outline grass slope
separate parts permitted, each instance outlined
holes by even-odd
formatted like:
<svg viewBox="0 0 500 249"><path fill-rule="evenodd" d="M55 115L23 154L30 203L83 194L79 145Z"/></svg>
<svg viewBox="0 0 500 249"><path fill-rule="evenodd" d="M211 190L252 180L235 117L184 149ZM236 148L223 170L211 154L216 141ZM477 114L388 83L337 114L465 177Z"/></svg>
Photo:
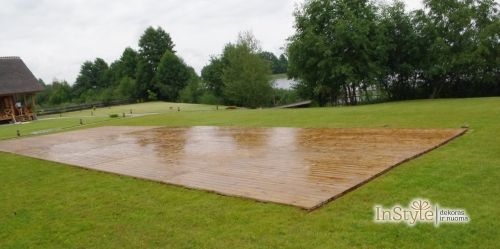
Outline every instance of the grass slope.
<svg viewBox="0 0 500 249"><path fill-rule="evenodd" d="M358 189L328 204L315 212L307 213L297 208L274 204L266 204L244 199L223 196L109 174L85 170L0 152L0 248L89 248L93 247L108 248L166 247L175 248L431 248L496 248L500 243L500 186L497 181L500 177L500 98L482 98L477 99L427 100L389 103L357 107L280 110L226 110L206 112L181 112L116 120L87 126L114 125L159 125L174 126L219 125L276 127L380 127L386 125L393 127L409 127L458 128L462 125L469 124L471 132L445 146L400 166ZM426 198L445 207L466 209L471 220L469 224L456 225L443 223L438 229L431 224L418 224L413 227L402 224L377 224L373 222L373 206L378 203L388 207L398 203L405 206L415 197ZM0 135L5 130L0 126Z"/></svg>
<svg viewBox="0 0 500 249"><path fill-rule="evenodd" d="M280 79L287 78L287 74L285 73L283 74L275 74L271 75L271 79L275 80L276 79Z"/></svg>
<svg viewBox="0 0 500 249"><path fill-rule="evenodd" d="M64 113L62 115L63 117L67 117L96 116L109 116L109 114L117 114L122 117L123 112L125 115L129 115L132 109L132 114L139 114L162 113L170 113L170 107L172 107L172 111L176 112L179 110L183 112L202 111L211 111L216 110L216 106L198 104L176 103L164 102L158 101L156 102L151 102L134 104L117 106L98 108L95 110L90 109L79 111ZM55 118L59 117L59 114L53 114L51 115L46 115L40 117L42 118ZM219 106L220 110L226 107L224 106Z"/></svg>
<svg viewBox="0 0 500 249"><path fill-rule="evenodd" d="M5 139L13 138L17 137L17 131L19 130L21 136L32 136L36 134L46 134L44 133L63 131L67 129L74 128L80 126L80 119L82 119L83 127L90 124L95 124L104 125L103 121L104 122L113 120L108 116L97 116L65 118L58 118L42 119L37 121L24 123L23 124L5 125L0 126L0 140Z"/></svg>
<svg viewBox="0 0 500 249"><path fill-rule="evenodd" d="M17 138L17 130L20 131L21 136L30 136L38 134L45 134L51 132L58 132L65 131L69 129L77 129L88 128L87 126L91 124L98 124L91 127L106 125L112 125L105 122L114 121L121 119L124 113L127 117L145 115L149 115L162 113L166 113L170 114L170 107L173 107L172 113L199 112L214 111L218 108L223 111L226 106L218 106L196 104L176 103L162 102L152 102L119 106L96 108L96 110L87 110L40 116L38 121L26 123L19 125L4 125L0 126L0 140L13 138ZM109 114L118 114L118 118L110 118ZM80 126L80 119L82 120L84 126ZM129 113L132 109L132 114Z"/></svg>

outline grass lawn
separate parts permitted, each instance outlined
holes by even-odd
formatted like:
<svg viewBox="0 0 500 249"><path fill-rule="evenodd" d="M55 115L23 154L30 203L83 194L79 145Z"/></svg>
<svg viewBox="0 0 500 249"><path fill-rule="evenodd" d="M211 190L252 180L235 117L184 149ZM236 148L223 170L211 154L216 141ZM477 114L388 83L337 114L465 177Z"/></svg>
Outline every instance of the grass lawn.
<svg viewBox="0 0 500 249"><path fill-rule="evenodd" d="M206 111L211 111L216 110L216 106L208 105L192 104L180 103L176 103L162 102L159 101L155 102L151 102L135 104L116 106L98 108L94 111L95 110L90 109L79 111L64 113L61 115L64 117L72 117L91 116L91 111L94 116L109 116L109 114L117 114L121 117L124 112L126 116L130 114L130 110L132 110L132 114L140 114L163 113L170 113L170 107L173 107L171 112L176 112L180 109L181 112ZM40 118L55 118L61 116L58 114L53 114L51 115L44 115ZM219 106L220 109L224 109L226 106Z"/></svg>
<svg viewBox="0 0 500 249"><path fill-rule="evenodd" d="M0 140L4 139L13 138L17 137L17 131L19 130L21 136L29 136L45 134L50 132L54 132L63 131L72 128L76 128L79 126L86 127L86 125L93 124L105 125L104 122L114 120L108 116L110 115L102 116L74 117L69 118L65 117L61 118L57 114L57 118L44 118L37 121L30 122L21 124L17 124L11 125L12 124L4 125L0 125ZM82 121L82 126L80 124L80 118Z"/></svg>
<svg viewBox="0 0 500 249"><path fill-rule="evenodd" d="M285 73L283 74L275 74L271 75L271 77L274 81L274 79L278 79L287 78L287 74Z"/></svg>
<svg viewBox="0 0 500 249"><path fill-rule="evenodd" d="M227 110L196 112L179 112L113 120L77 128L84 128L108 125L217 126L304 127L374 127L457 128L468 123L471 132L440 148L398 167L354 191L311 213L289 206L259 203L252 200L229 197L141 180L86 170L0 152L0 248L136 248L141 247L196 248L463 248L497 248L500 243L500 184L500 98L478 98L472 99L429 100L398 102L352 107L295 109L287 110ZM375 203L388 207L397 204L407 205L413 199L419 197L425 198L441 206L466 210L471 220L468 224L442 224L437 229L434 225L420 223L412 227L405 224L379 224L373 222ZM0 137L9 136L14 126L0 127ZM47 121L33 122L34 130L43 130Z"/></svg>

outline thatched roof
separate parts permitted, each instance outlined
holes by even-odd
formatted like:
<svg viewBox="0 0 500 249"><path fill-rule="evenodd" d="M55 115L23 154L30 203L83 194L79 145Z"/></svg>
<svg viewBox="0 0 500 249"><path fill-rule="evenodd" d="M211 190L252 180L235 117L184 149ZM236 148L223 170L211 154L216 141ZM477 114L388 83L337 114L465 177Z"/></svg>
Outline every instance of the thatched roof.
<svg viewBox="0 0 500 249"><path fill-rule="evenodd" d="M43 86L35 77L22 60L18 57L0 57L0 95L5 95L18 94L38 92L44 90Z"/></svg>

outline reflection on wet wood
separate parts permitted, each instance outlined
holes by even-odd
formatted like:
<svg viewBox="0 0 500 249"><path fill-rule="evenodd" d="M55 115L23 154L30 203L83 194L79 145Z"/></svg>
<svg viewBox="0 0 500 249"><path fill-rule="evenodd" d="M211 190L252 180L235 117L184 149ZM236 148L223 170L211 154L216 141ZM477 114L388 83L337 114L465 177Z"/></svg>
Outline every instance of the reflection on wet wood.
<svg viewBox="0 0 500 249"><path fill-rule="evenodd" d="M427 152L465 133L464 129L408 129L362 128L347 129L331 128L253 128L231 127L101 127L90 129L0 142L0 150L30 157L53 161L90 169L124 175L214 192L226 195L249 198L265 202L273 202L296 206L311 211L369 181L403 162Z"/></svg>

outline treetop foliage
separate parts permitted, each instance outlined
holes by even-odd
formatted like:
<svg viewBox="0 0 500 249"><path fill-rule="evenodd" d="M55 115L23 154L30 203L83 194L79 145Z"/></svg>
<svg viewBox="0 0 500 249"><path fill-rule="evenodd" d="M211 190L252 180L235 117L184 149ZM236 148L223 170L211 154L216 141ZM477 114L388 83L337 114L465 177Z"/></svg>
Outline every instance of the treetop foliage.
<svg viewBox="0 0 500 249"><path fill-rule="evenodd" d="M253 35L250 31L240 32L236 44L229 43L225 46L223 57L228 60L227 66L222 71L222 81L224 84L223 94L228 100L236 105L244 106L252 108L263 106L270 102L272 91L272 86L270 82L270 63L262 58L260 55L262 51L260 43Z"/></svg>
<svg viewBox="0 0 500 249"><path fill-rule="evenodd" d="M209 64L203 68L201 75L207 86L207 90L217 97L222 98L225 103L233 105L238 105L253 108L269 105L272 93L272 84L270 79L271 69L271 62L264 58L260 42L256 39L251 31L239 32L236 43L229 43L225 45L220 56L212 56Z"/></svg>
<svg viewBox="0 0 500 249"><path fill-rule="evenodd" d="M169 34L164 31L160 26L156 30L152 27L148 27L140 38L139 43L139 51L140 59L153 66L153 71L155 71L162 58L164 53L168 51L175 53L173 49L175 45L174 44Z"/></svg>
<svg viewBox="0 0 500 249"><path fill-rule="evenodd" d="M199 82L194 69L186 65L183 60L175 55L174 44L169 34L160 27L156 28L148 27L139 39L139 50L137 51L129 47L125 48L120 58L109 65L101 58L97 58L93 61L85 61L81 67L75 83L72 87L65 82L61 83L57 80L46 86L46 90L36 101L41 104L57 105L67 102L74 102L78 103L100 101L108 101L114 99L128 99L147 100L151 93L162 100L175 101L180 91L187 85L188 81L192 78Z"/></svg>
<svg viewBox="0 0 500 249"><path fill-rule="evenodd" d="M153 80L154 88L155 92L159 93L159 99L173 102L177 100L180 91L186 87L190 77L198 77L192 74L183 60L178 57L170 51L166 51L159 65L158 70Z"/></svg>
<svg viewBox="0 0 500 249"><path fill-rule="evenodd" d="M307 0L302 4L297 6L293 14L295 33L288 38L284 53L278 57L270 52L262 50L261 44L250 31L239 32L236 42L225 44L220 55L211 56L209 63L201 70L201 78L176 53L172 39L168 33L160 27L148 27L138 41L139 49L125 48L119 59L108 64L101 58L85 61L73 86L64 81L56 80L46 86L46 91L38 95L37 103L55 105L67 102L80 103L115 99L181 101L205 101L212 104L240 105L252 108L270 105L273 94L273 83L270 78L270 74L286 73L298 83L293 87L300 98L312 100L321 106L329 105L355 105L359 103L428 98L500 96L500 17L497 3L493 0L423 0L424 9L409 11L401 0L395 0L389 4L372 0Z"/></svg>
<svg viewBox="0 0 500 249"><path fill-rule="evenodd" d="M421 98L481 96L496 95L500 94L498 84L500 68L498 53L499 37L499 23L497 5L493 0L424 0L425 9L406 12L404 3L397 0L391 4L377 3L366 0L308 0L302 5L297 7L294 13L296 34L288 38L286 50L289 61L288 75L300 81L295 87L301 97L312 99L322 105L340 103L354 106L362 99L369 100L373 94L395 100Z"/></svg>
<svg viewBox="0 0 500 249"><path fill-rule="evenodd" d="M271 69L273 74L282 74L287 72L288 65L288 61L285 55L281 54L279 59L273 53L265 51L264 51L260 53L261 58L265 59L271 63Z"/></svg>

